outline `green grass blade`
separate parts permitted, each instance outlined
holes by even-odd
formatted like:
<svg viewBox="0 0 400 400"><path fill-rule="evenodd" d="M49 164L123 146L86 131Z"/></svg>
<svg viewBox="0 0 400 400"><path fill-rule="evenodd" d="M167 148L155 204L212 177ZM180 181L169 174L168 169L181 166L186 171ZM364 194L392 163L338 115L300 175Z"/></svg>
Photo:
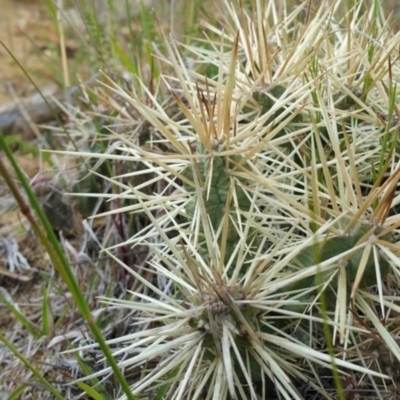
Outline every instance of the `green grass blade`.
<svg viewBox="0 0 400 400"><path fill-rule="evenodd" d="M93 399L96 400L108 400L108 398L103 396L90 386L86 384L83 382L79 382L77 383L80 388Z"/></svg>
<svg viewBox="0 0 400 400"><path fill-rule="evenodd" d="M30 334L37 340L41 339L42 334L38 328L24 315L10 302L6 299L4 295L0 292L0 299L10 311L21 323Z"/></svg>
<svg viewBox="0 0 400 400"><path fill-rule="evenodd" d="M49 335L49 334L52 329L53 324L53 320L48 295L48 289L47 287L43 289L42 311L42 334L46 336Z"/></svg>
<svg viewBox="0 0 400 400"><path fill-rule="evenodd" d="M0 341L19 359L35 376L43 385L50 392L54 395L55 399L60 400L64 400L64 398L54 387L51 383L47 381L39 371L19 352L17 348L12 345L12 343L7 340L4 336L0 334Z"/></svg>
<svg viewBox="0 0 400 400"><path fill-rule="evenodd" d="M126 395L128 400L135 400L136 398L132 395L128 384L117 364L92 314L89 306L74 275L73 270L66 257L51 225L24 175L7 144L3 135L0 131L0 147L9 161L20 183L27 195L30 205L35 212L42 226L37 223L24 199L16 186L14 181L10 176L2 160L0 158L0 173L14 196L22 212L28 219L34 231L50 256L54 266L63 279L76 302L81 314L87 323L93 335L100 347L123 391Z"/></svg>

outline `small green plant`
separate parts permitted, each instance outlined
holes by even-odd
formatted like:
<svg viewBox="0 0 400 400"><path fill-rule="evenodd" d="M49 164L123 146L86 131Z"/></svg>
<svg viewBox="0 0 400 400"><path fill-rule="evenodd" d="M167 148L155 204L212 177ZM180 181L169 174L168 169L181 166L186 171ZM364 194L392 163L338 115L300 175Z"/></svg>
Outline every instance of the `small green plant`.
<svg viewBox="0 0 400 400"><path fill-rule="evenodd" d="M167 72L155 86L170 92L170 99L158 98L144 79L136 79L128 91L106 74L103 85L117 113L133 112L136 136L116 133L106 152L78 155L131 165L133 170L105 178L120 190L110 195L99 193L99 197L116 199L125 205L100 216L130 213L148 218L145 226L120 245L134 250L147 247L150 254L145 265L130 266L105 249L139 284L129 300L102 298L106 304L136 311L132 332L108 342L122 347L113 354L126 374L133 377L129 384L133 395L167 399L286 398L346 398L342 379L350 373L373 399L387 391L387 381L397 378L368 357L369 342L377 338L394 359L400 360L396 326L398 309L399 251L396 239L400 222L395 208L400 171L397 147L398 127L396 82L400 72L393 61L397 40L388 27L377 2L369 9L365 0L349 10L343 1L311 11L307 2L285 14L277 2L252 1L246 6L241 2L224 2L219 24L205 23L212 35L207 46L180 45L171 39L164 42L168 53L161 61ZM110 367L93 375L97 377L110 373ZM145 144L137 137L146 132ZM327 372L327 382L319 379Z"/></svg>

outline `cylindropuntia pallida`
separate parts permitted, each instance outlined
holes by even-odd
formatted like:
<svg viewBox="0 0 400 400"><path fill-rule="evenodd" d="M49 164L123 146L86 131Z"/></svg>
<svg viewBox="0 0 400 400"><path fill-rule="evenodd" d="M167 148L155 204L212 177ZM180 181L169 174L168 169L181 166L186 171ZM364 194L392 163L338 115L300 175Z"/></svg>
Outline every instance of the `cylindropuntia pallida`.
<svg viewBox="0 0 400 400"><path fill-rule="evenodd" d="M385 373L371 369L356 357L352 361L346 350L361 341L360 324L373 325L395 358L400 356L390 315L398 312L398 294L394 299L388 294L399 282L400 262L395 236L400 220L390 209L396 201L400 159L396 151L397 125L384 123L396 114L396 79L400 78L399 67L390 62L398 42L382 20L377 2L369 13L360 16L363 0L342 18L336 10L344 1L303 15L307 3L288 14L281 13L277 2L252 1L249 10L241 3L226 2L220 31L211 24L205 25L220 41L219 48L211 38L207 48L187 47L200 61L216 66L217 76L208 78L188 69L174 42L168 41L169 55L163 60L173 72L164 78L183 118L173 119L142 82L138 83L151 101L145 103L137 93L128 93L111 80L108 89L119 96L144 122L153 126L158 138L144 146L120 138L119 157L127 162L143 163L150 179L137 186L119 181L118 177L109 179L124 188L121 199L134 199L135 203L118 211L146 214L151 224L123 245L148 246L152 255L149 265L160 278L157 286L129 266L123 265L146 289L129 301L103 299L108 303L137 310L137 331L112 341L124 346L114 354L123 357L120 367L137 371L137 378L132 384L132 392L171 399L263 398L272 386L277 398L306 399L307 392L298 389L300 381L320 396L335 398L338 387L327 388L319 379L317 364L343 371L351 369L378 391L384 390ZM158 183L159 193L149 192L145 187ZM322 333L326 325L333 341ZM98 154L99 158L113 158L111 154ZM322 303L324 291L329 304Z"/></svg>

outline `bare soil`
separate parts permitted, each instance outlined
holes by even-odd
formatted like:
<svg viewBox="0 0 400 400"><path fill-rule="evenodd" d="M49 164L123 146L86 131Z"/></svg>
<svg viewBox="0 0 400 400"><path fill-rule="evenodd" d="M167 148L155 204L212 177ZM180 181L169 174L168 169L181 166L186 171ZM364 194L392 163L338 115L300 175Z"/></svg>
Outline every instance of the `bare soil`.
<svg viewBox="0 0 400 400"><path fill-rule="evenodd" d="M57 44L57 32L41 0L0 0L0 36L2 43L0 47L0 105L14 101L16 96L25 97L35 93L35 89L29 81L22 70L16 64L9 52L14 56L23 67L35 80L39 87L54 85L54 80L46 67L46 50L50 44Z"/></svg>

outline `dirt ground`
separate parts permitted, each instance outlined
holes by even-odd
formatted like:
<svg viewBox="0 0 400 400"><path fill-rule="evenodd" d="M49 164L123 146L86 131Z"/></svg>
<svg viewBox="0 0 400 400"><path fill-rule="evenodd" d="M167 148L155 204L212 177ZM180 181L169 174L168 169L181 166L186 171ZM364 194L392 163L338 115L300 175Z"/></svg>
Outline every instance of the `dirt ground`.
<svg viewBox="0 0 400 400"><path fill-rule="evenodd" d="M17 58L19 63L33 76L39 86L54 85L44 62L46 55L46 47L51 43L56 43L57 34L42 1L28 0L0 0L0 38L2 42L0 49L0 105L14 101L16 96L25 97L35 93L35 89L6 50L4 46Z"/></svg>

